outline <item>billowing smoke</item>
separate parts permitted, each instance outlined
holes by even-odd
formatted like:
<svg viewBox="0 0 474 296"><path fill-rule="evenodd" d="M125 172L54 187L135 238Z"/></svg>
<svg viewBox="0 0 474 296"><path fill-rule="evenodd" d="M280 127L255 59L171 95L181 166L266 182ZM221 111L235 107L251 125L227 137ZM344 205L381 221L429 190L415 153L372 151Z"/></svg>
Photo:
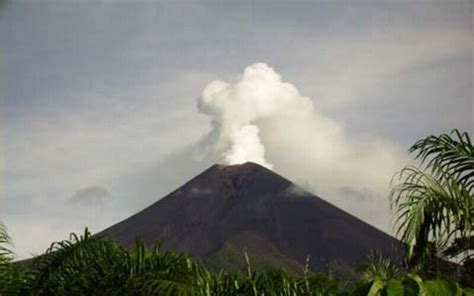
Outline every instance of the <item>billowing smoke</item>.
<svg viewBox="0 0 474 296"><path fill-rule="evenodd" d="M387 196L391 176L408 161L406 153L403 149L384 139L367 137L361 138L350 138L344 130L343 124L321 114L315 107L312 100L300 94L294 86L286 81L271 67L262 63L257 63L246 68L241 76L234 82L213 81L206 86L199 99L199 111L212 117L212 130L200 143L201 153L218 156L218 161L230 164L236 164L250 161L262 164L290 178L306 188L322 196L359 216L371 217L375 215L361 212L371 210L375 206L381 206L388 211ZM371 206L361 207L361 202ZM385 211L380 215L388 215Z"/></svg>
<svg viewBox="0 0 474 296"><path fill-rule="evenodd" d="M283 82L279 74L265 64L259 63L246 68L242 76L236 83L232 84L221 81L213 81L206 86L199 100L199 110L212 117L214 129L209 137L211 150L220 152L222 161L228 164L237 164L250 161L269 167L273 166L265 159L265 148L260 137L259 123L263 120L274 118L286 113L295 112L295 114L307 112L313 109L311 100L300 95L293 85Z"/></svg>

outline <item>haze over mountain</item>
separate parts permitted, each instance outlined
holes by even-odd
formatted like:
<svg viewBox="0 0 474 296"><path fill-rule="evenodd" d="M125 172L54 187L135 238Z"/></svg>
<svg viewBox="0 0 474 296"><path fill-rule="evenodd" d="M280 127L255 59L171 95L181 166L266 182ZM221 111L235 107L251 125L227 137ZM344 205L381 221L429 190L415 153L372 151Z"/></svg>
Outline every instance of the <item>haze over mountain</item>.
<svg viewBox="0 0 474 296"><path fill-rule="evenodd" d="M245 250L260 267L279 266L295 272L301 271L309 254L309 264L311 270L321 270L327 268L328 264L337 262L340 266L353 266L362 260L371 250L376 249L387 255L394 256L402 253L402 246L400 242L375 228L318 197L302 190L285 178L258 164L249 162L239 165L214 165L179 188L142 211L103 231L98 235L109 235L126 247L133 246L137 238L144 240L148 246L153 246L157 240L161 240L165 249L187 252L193 256L201 258L211 266L234 268L242 264L241 256Z"/></svg>

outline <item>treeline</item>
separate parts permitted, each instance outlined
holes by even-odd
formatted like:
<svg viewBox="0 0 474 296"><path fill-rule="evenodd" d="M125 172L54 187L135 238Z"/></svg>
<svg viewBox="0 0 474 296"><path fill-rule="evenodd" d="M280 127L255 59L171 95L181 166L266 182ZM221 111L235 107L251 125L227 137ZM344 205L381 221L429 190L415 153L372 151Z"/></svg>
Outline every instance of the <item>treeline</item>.
<svg viewBox="0 0 474 296"><path fill-rule="evenodd" d="M306 268L302 276L295 277L282 270L256 271L252 270L250 259L244 253L247 263L247 272L213 272L184 254L177 254L171 251L162 251L159 243L153 249L149 249L139 240L131 250L125 249L107 237L92 237L87 230L80 236L72 234L70 239L55 243L29 266L15 268L10 259L12 254L3 247L0 272L0 295L165 295L220 295L224 296L241 295L387 295L474 295L474 291L462 287L454 281L440 278L423 281L420 276L410 273L403 275L393 263L379 255L373 255L361 271L359 280L354 282L346 282L331 277L324 273L312 273Z"/></svg>

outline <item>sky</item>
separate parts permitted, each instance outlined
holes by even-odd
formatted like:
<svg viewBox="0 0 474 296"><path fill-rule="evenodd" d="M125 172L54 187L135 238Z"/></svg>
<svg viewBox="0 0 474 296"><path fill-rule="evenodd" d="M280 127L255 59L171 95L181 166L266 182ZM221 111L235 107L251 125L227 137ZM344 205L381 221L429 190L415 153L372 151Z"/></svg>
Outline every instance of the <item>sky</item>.
<svg viewBox="0 0 474 296"><path fill-rule="evenodd" d="M81 232L87 225L94 233L129 216L161 198L215 162L240 162L246 159L260 162L317 195L385 231L391 233L388 196L390 179L396 171L412 161L406 149L417 140L428 135L449 132L454 128L474 132L473 79L473 1L202 1L18 1L0 0L0 218L9 230L19 259L43 252L53 240L65 239L70 232Z"/></svg>

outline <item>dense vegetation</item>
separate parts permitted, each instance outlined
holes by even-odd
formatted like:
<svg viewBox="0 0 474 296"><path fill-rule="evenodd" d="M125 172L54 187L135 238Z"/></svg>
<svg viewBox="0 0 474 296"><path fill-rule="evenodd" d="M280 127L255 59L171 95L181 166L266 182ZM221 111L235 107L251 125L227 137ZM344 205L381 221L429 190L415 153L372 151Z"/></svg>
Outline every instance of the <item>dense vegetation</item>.
<svg viewBox="0 0 474 296"><path fill-rule="evenodd" d="M10 239L4 226L0 224L0 296L7 295L390 295L474 295L474 291L466 287L472 284L474 211L473 204L474 172L474 149L467 134L454 131L451 135L431 136L416 143L411 149L422 162L422 167L407 167L399 173L391 194L391 198L400 237L407 245L405 266L399 266L376 252L371 254L361 268L357 280L335 278L329 273L311 273L306 266L301 276L294 276L283 270L253 270L250 258L244 253L246 272L211 271L205 266L186 255L162 250L159 243L151 250L138 240L132 250L126 250L107 237L93 237L87 230L80 236L72 234L69 240L53 243L49 249L32 263L23 267L13 265L13 253L9 247ZM444 273L442 269L454 266L457 274ZM455 259L460 265L449 263L444 259Z"/></svg>
<svg viewBox="0 0 474 296"><path fill-rule="evenodd" d="M248 268L247 273L211 272L205 267L184 254L176 254L170 251L163 252L158 244L151 251L139 241L132 250L128 251L106 237L98 238L94 237L86 230L82 236L71 235L70 240L54 243L43 256L39 257L31 268L14 269L8 260L2 262L2 273L0 279L0 295L474 295L470 290L461 288L459 284L447 279L440 279L424 281L418 276L410 274L400 276L398 269L380 255L375 255L366 265L359 281L352 283L345 283L322 273L310 273L307 269L302 277L294 277L282 270L252 271L250 261L247 256Z"/></svg>

